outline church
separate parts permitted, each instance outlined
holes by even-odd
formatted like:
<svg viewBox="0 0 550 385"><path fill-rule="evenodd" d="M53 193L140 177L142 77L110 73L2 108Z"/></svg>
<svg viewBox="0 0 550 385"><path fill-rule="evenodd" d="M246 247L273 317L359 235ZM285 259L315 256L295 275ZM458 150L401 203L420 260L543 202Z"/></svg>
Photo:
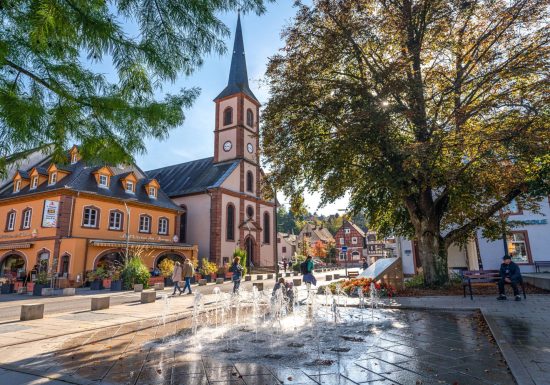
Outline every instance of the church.
<svg viewBox="0 0 550 385"><path fill-rule="evenodd" d="M260 104L249 86L240 16L238 16L228 84L215 99L214 156L148 171L147 177L158 181L163 190L182 211L179 220L179 242L198 245L199 257L206 258L220 266L231 261L234 250L239 247L247 251L249 267L271 267L275 265L277 245L276 230L276 206L274 196L267 197L263 172L259 163L259 112Z"/></svg>

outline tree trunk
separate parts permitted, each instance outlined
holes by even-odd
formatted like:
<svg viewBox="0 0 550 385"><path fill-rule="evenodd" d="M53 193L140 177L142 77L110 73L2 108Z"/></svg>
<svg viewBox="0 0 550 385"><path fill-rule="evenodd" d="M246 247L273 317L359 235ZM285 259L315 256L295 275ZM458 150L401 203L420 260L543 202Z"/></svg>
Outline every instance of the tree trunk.
<svg viewBox="0 0 550 385"><path fill-rule="evenodd" d="M439 234L438 227L425 222L421 222L419 228L416 229L416 236L418 243L418 249L419 255L422 265L425 286L439 286L448 282L447 250L443 239Z"/></svg>

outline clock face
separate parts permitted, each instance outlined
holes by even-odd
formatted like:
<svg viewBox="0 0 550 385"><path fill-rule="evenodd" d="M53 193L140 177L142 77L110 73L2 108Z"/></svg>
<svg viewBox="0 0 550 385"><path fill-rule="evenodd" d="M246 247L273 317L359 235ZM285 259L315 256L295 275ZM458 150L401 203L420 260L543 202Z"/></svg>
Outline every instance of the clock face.
<svg viewBox="0 0 550 385"><path fill-rule="evenodd" d="M231 150L232 146L232 145L231 141L226 141L223 146L224 151L228 152L229 151Z"/></svg>
<svg viewBox="0 0 550 385"><path fill-rule="evenodd" d="M247 149L249 153L253 153L253 151L254 149L252 144L250 143L248 143L247 148Z"/></svg>

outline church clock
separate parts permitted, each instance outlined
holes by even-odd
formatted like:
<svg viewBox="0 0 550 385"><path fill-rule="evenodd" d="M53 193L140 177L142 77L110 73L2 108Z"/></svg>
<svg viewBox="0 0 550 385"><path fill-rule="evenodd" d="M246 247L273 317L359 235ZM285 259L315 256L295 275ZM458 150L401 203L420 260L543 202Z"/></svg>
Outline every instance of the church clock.
<svg viewBox="0 0 550 385"><path fill-rule="evenodd" d="M254 149L252 144L250 143L248 143L247 148L248 152L252 154Z"/></svg>
<svg viewBox="0 0 550 385"><path fill-rule="evenodd" d="M224 151L228 152L229 151L231 150L232 146L232 145L231 141L226 141L223 146Z"/></svg>

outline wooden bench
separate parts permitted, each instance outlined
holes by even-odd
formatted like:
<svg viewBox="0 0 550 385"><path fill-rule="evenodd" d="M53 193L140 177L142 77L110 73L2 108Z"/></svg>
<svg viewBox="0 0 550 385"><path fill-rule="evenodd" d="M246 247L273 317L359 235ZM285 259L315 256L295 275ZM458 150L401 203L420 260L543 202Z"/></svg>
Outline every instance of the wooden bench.
<svg viewBox="0 0 550 385"><path fill-rule="evenodd" d="M359 275L359 271L353 270L349 270L348 273L348 278L350 279L355 278Z"/></svg>
<svg viewBox="0 0 550 385"><path fill-rule="evenodd" d="M472 286L489 286L496 285L500 279L500 274L499 270L477 270L473 271L462 271L462 281L464 297L466 297L466 287L468 287L471 300L473 300ZM521 287L523 294L525 300L526 297L523 280L518 283Z"/></svg>
<svg viewBox="0 0 550 385"><path fill-rule="evenodd" d="M535 272L540 272L540 268L543 267L550 267L550 261L536 261L534 262L535 268Z"/></svg>

